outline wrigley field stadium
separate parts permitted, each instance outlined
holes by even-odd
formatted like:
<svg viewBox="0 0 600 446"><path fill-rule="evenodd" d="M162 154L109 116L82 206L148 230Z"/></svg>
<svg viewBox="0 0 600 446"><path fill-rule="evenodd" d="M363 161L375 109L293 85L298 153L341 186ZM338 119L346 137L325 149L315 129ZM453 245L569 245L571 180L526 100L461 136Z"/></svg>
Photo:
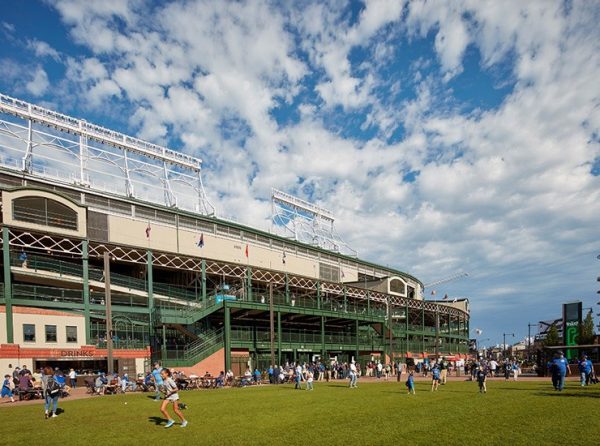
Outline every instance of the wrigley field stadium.
<svg viewBox="0 0 600 446"><path fill-rule="evenodd" d="M24 364L35 369L45 366L94 372L112 370L132 375L148 371L154 361L190 374L230 370L239 375L249 366L263 369L274 363L336 359L340 361L403 360L408 362L443 356L452 359L464 358L468 352L469 314L468 300L424 301L424 285L416 276L361 259L336 235L332 212L277 190L272 191L271 231L258 230L218 217L204 190L199 159L0 94L0 186L2 210L2 277L0 285L0 370Z"/></svg>

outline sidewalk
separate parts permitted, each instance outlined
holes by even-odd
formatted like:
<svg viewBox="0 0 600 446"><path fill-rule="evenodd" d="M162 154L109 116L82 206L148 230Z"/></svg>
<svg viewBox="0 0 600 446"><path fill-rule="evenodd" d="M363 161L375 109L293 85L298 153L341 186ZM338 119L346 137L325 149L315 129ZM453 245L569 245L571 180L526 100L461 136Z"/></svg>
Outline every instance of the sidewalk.
<svg viewBox="0 0 600 446"><path fill-rule="evenodd" d="M5 398L0 403L0 408L7 407L13 407L17 406L42 404L46 403L44 399L39 399L19 401L17 396L15 396L15 403L11 403L9 399ZM89 394L85 387L78 387L80 388L72 389L70 394L67 398L61 399L58 401L66 400L66 401L83 399L93 397L93 395Z"/></svg>

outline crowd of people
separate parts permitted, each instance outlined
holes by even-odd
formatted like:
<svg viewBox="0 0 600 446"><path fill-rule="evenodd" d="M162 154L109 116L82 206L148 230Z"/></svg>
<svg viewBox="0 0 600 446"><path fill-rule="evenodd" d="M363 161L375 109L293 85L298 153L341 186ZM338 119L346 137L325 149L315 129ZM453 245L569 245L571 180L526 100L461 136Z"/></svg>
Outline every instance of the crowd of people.
<svg viewBox="0 0 600 446"><path fill-rule="evenodd" d="M319 361L273 365L264 371L247 368L242 376L236 377L231 370L220 372L216 377L207 372L201 376L163 368L157 362L151 371L130 379L127 373L108 375L104 372L86 378L84 382L89 392L95 395L103 395L137 391L154 392L154 400L162 400L160 411L167 419L167 429L176 423L167 411L170 404L181 422L180 427L187 427L187 421L180 410L186 405L179 402L179 392L197 388L219 388L238 385L242 387L253 385L291 383L298 390L313 391L315 382L337 380L348 380L348 388L357 388L359 378L363 376L386 380L394 375L399 383L406 372L405 386L409 395L415 395L415 376L420 374L424 377L431 376L431 391L435 392L447 383L447 378L456 366L443 357L438 360L420 362L410 367L398 361L386 365L378 361L370 361L362 368L356 361L340 362L333 360L327 364ZM21 368L15 367L12 373L4 376L1 394L2 399L7 398L12 402L37 398L44 399L44 418L53 418L57 416L59 398L68 396L77 385L77 372L71 369L66 373L57 368L45 367L32 372L24 364ZM487 378L504 377L505 382L511 379L517 381L521 372L521 363L515 359L496 360L479 357L464 364L463 369L468 380L478 382L479 393L487 393ZM564 388L566 376L572 373L571 366L560 350L547 365L554 389L561 392ZM585 354L576 362L582 387L598 382L591 360Z"/></svg>
<svg viewBox="0 0 600 446"><path fill-rule="evenodd" d="M5 374L2 384L2 389L0 394L2 399L8 398L12 404L17 401L15 397L20 401L39 398L45 400L45 418L57 418L58 401L60 397L68 397L72 389L67 382L67 378L63 372L57 368L45 367L32 371L25 365L21 367L15 367L11 374Z"/></svg>

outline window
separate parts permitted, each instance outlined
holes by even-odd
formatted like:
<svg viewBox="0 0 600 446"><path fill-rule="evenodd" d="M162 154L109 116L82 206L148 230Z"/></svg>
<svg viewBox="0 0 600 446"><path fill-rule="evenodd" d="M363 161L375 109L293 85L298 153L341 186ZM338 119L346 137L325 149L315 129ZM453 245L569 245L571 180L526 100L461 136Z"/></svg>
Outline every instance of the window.
<svg viewBox="0 0 600 446"><path fill-rule="evenodd" d="M66 342L69 343L76 343L77 341L77 327L75 326L66 326Z"/></svg>
<svg viewBox="0 0 600 446"><path fill-rule="evenodd" d="M340 268L330 265L319 263L319 275L320 279L332 282L339 282L340 272Z"/></svg>
<svg viewBox="0 0 600 446"><path fill-rule="evenodd" d="M397 278L394 278L389 280L389 289L391 293L399 294L404 296L405 294L406 296L406 284L401 280Z"/></svg>
<svg viewBox="0 0 600 446"><path fill-rule="evenodd" d="M56 325L45 325L45 332L46 342L57 342L57 329Z"/></svg>
<svg viewBox="0 0 600 446"><path fill-rule="evenodd" d="M38 224L71 230L78 230L78 220L77 213L69 207L57 201L43 197L28 196L17 198L13 200L13 218L18 221Z"/></svg>
<svg viewBox="0 0 600 446"><path fill-rule="evenodd" d="M23 324L23 336L24 342L35 342L36 339L35 334L35 325L31 324Z"/></svg>

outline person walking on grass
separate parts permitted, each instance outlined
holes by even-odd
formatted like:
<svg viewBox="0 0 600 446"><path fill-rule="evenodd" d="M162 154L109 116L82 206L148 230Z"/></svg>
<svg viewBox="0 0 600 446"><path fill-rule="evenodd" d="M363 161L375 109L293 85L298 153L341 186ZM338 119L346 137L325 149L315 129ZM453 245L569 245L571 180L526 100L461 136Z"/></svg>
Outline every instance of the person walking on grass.
<svg viewBox="0 0 600 446"><path fill-rule="evenodd" d="M440 370L437 364L435 364L431 370L432 374L432 384L431 391L437 391L439 387L440 383Z"/></svg>
<svg viewBox="0 0 600 446"><path fill-rule="evenodd" d="M350 364L349 371L349 376L348 374L349 380L350 378L349 388L357 388L357 369L354 361L353 360Z"/></svg>
<svg viewBox="0 0 600 446"><path fill-rule="evenodd" d="M580 374L580 383L582 387L590 384L591 380L592 370L593 372L593 366L592 362L588 359L586 354L583 354L580 361L578 362L578 366Z"/></svg>
<svg viewBox="0 0 600 446"><path fill-rule="evenodd" d="M487 392L486 383L487 374L483 366L479 366L479 367L476 373L476 376L479 387L479 392L481 393L485 393Z"/></svg>
<svg viewBox="0 0 600 446"><path fill-rule="evenodd" d="M306 380L307 383L306 390L314 390L313 384L314 376L313 372L310 370L307 371Z"/></svg>
<svg viewBox="0 0 600 446"><path fill-rule="evenodd" d="M294 370L295 389L298 390L302 390L302 386L301 382L303 378L302 377L302 368L299 362L296 366Z"/></svg>
<svg viewBox="0 0 600 446"><path fill-rule="evenodd" d="M175 413L181 421L181 427L185 428L188 423L181 412L178 406L179 395L177 386L171 375L170 370L163 368L160 372L163 383L163 387L165 395L165 399L163 401L160 408L161 413L167 418L167 423L164 428L169 428L173 426L175 422L170 416L167 410L168 405L172 404Z"/></svg>
<svg viewBox="0 0 600 446"><path fill-rule="evenodd" d="M514 381L517 381L520 373L520 366L518 362L518 361L515 360L513 363L512 367L513 369L513 377Z"/></svg>
<svg viewBox="0 0 600 446"><path fill-rule="evenodd" d="M564 356L563 352L559 351L556 355L551 364L552 381L554 389L560 391L564 390L565 380L566 376L571 373L569 365L567 360Z"/></svg>
<svg viewBox="0 0 600 446"><path fill-rule="evenodd" d="M58 400L61 392L61 388L51 367L44 367L42 377L42 389L45 400L45 419L57 417Z"/></svg>
<svg viewBox="0 0 600 446"><path fill-rule="evenodd" d="M2 387L1 394L1 398L9 397L11 402L14 403L15 401L13 396L11 376L7 374L8 375L5 375Z"/></svg>
<svg viewBox="0 0 600 446"><path fill-rule="evenodd" d="M509 381L510 375L512 370L512 366L509 360L507 358L504 362L503 367L503 369L505 381Z"/></svg>
<svg viewBox="0 0 600 446"><path fill-rule="evenodd" d="M154 382L155 390L155 401L159 401L160 399L161 392L161 388L163 385L163 381L161 371L162 373L162 369L159 363L158 362L154 364L154 368L152 372L152 378Z"/></svg>
<svg viewBox="0 0 600 446"><path fill-rule="evenodd" d="M406 385L408 393L409 394L415 394L415 386L413 373L414 372L410 371L407 378Z"/></svg>

